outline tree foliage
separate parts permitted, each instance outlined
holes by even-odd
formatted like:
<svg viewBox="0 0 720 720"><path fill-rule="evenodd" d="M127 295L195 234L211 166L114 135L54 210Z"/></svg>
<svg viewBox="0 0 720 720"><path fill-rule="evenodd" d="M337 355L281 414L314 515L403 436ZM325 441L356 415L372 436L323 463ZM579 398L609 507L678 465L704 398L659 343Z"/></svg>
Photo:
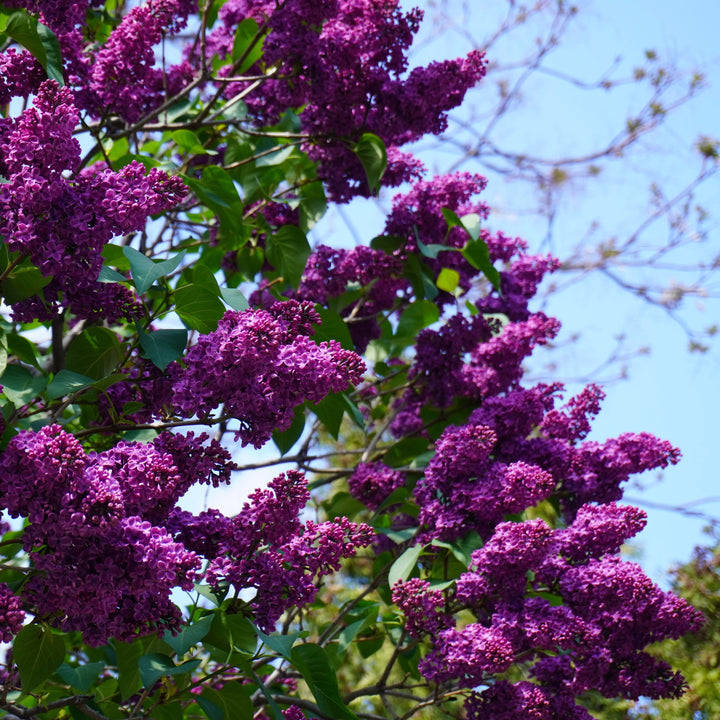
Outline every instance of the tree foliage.
<svg viewBox="0 0 720 720"><path fill-rule="evenodd" d="M8 644L0 707L12 717L143 718L403 718L440 714L478 718L587 718L592 697L676 697L684 679L645 646L698 628L701 618L686 601L655 586L637 565L619 559L619 547L645 525L644 512L618 503L630 475L679 461L678 449L646 433L627 433L600 444L586 439L604 393L594 384L564 401L562 384L523 384L523 361L559 331L559 321L531 308L540 282L559 265L551 256L529 254L522 240L486 229L485 178L461 172L431 177L406 145L445 130L448 113L487 72L482 52L410 68L407 55L423 14L392 2L288 0L284 2L153 0L141 4L37 1L4 3L0 136L0 291L5 302L0 339L3 433L0 460L0 505L6 514L0 548L0 639ZM381 187L400 187L381 233L354 247L309 241L308 234L331 205L374 194ZM235 514L184 507L181 500L192 487L227 485L242 473L276 465L282 470ZM267 449L252 462L239 464L240 448Z"/></svg>

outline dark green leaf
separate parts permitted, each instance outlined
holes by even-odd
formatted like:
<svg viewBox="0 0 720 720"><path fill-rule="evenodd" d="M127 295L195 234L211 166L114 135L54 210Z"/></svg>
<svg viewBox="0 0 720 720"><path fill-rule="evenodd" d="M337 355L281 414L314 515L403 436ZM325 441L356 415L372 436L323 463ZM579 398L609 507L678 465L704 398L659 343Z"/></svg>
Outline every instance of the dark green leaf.
<svg viewBox="0 0 720 720"><path fill-rule="evenodd" d="M403 552L395 561L391 567L388 574L388 584L391 588L399 581L407 580L417 564L417 562L424 549L423 545L414 545Z"/></svg>
<svg viewBox="0 0 720 720"><path fill-rule="evenodd" d="M133 248L129 247L123 247L123 253L130 263L131 274L138 294L143 294L159 279L173 272L181 263L185 254L184 251L167 260L157 263Z"/></svg>
<svg viewBox="0 0 720 720"><path fill-rule="evenodd" d="M239 613L230 614L224 610L216 610L207 634L204 639L206 643L227 651L237 649L243 652L254 653L257 647L258 641L256 631L252 624L246 617Z"/></svg>
<svg viewBox="0 0 720 720"><path fill-rule="evenodd" d="M208 615L189 625L184 625L179 633L176 636L167 630L163 638L166 643L175 651L178 656L181 656L205 637L209 631L215 615Z"/></svg>
<svg viewBox="0 0 720 720"><path fill-rule="evenodd" d="M20 674L22 690L26 693L30 692L51 676L61 664L65 656L65 645L62 637L54 634L48 627L32 623L22 628L13 641L13 658L18 667Z"/></svg>
<svg viewBox="0 0 720 720"><path fill-rule="evenodd" d="M339 394L331 394L312 406L312 410L325 426L332 437L337 440L345 409L345 404Z"/></svg>
<svg viewBox="0 0 720 720"><path fill-rule="evenodd" d="M313 337L315 341L319 343L324 341L337 340L343 348L352 350L354 345L347 325L339 314L319 305L315 305L316 309L320 316L321 322L315 329Z"/></svg>
<svg viewBox="0 0 720 720"><path fill-rule="evenodd" d="M225 307L217 296L205 288L192 284L176 290L173 296L175 301L175 310L185 325L203 334L207 334L217 329L218 322L225 312Z"/></svg>
<svg viewBox="0 0 720 720"><path fill-rule="evenodd" d="M62 680L72 687L82 692L87 692L92 687L101 671L105 668L106 663L100 662L92 662L76 667L72 667L66 663L61 664L57 671Z"/></svg>
<svg viewBox="0 0 720 720"><path fill-rule="evenodd" d="M121 361L124 355L122 346L116 335L109 329L98 326L93 326L86 329L71 342L66 354L65 361L67 369L95 380L101 379L110 374Z"/></svg>
<svg viewBox="0 0 720 720"><path fill-rule="evenodd" d="M183 155L194 154L192 155L217 154L217 152L205 148L196 134L189 130L181 129L172 132L171 136Z"/></svg>
<svg viewBox="0 0 720 720"><path fill-rule="evenodd" d="M485 276L490 282L496 290L500 291L500 275L497 269L493 265L490 257L488 245L479 237L477 240L471 241L463 248L462 253L463 257L475 268L482 271Z"/></svg>
<svg viewBox="0 0 720 720"><path fill-rule="evenodd" d="M28 369L19 365L12 364L7 366L6 370L0 379L0 383L8 400L17 406L26 405L39 396L46 387L47 378L32 375Z"/></svg>
<svg viewBox="0 0 720 720"><path fill-rule="evenodd" d="M310 246L304 233L297 226L287 225L280 228L275 234L268 236L267 241L267 257L269 261L281 274L286 282L294 287L297 287L304 271L307 260L311 252Z"/></svg>
<svg viewBox="0 0 720 720"><path fill-rule="evenodd" d="M428 446L428 440L421 437L407 437L395 444L385 455L383 462L392 467L398 467L410 464L414 458L427 450Z"/></svg>
<svg viewBox="0 0 720 720"><path fill-rule="evenodd" d="M163 370L172 362L181 356L187 344L188 334L187 330L182 329L174 330L159 330L148 333L144 332L138 325L139 337L142 348L148 357L159 369Z"/></svg>
<svg viewBox="0 0 720 720"><path fill-rule="evenodd" d="M202 287L217 296L221 296L221 290L215 277L212 271L207 265L201 264L197 264L192 269L192 283L197 286Z"/></svg>
<svg viewBox="0 0 720 720"><path fill-rule="evenodd" d="M376 193L380 186L380 182L387 166L387 155L385 145L381 138L371 133L364 133L353 149L353 150L360 160L365 171L369 188L372 193Z"/></svg>
<svg viewBox="0 0 720 720"><path fill-rule="evenodd" d="M370 243L371 248L378 250L382 250L388 254L390 254L404 246L407 242L406 238L393 235L381 235L372 239Z"/></svg>
<svg viewBox="0 0 720 720"><path fill-rule="evenodd" d="M254 709L251 697L250 688L235 681L224 683L220 690L205 688L200 696L195 699L211 720L252 720L254 713Z"/></svg>
<svg viewBox="0 0 720 720"><path fill-rule="evenodd" d="M153 720L183 720L184 716L183 707L179 702L172 702L172 703L153 706L152 714ZM83 715L81 720L85 720L87 716Z"/></svg>
<svg viewBox="0 0 720 720"><path fill-rule="evenodd" d="M323 714L336 720L358 720L356 715L343 703L340 697L336 675L323 648L313 643L307 643L293 648L290 660L293 666L301 673Z"/></svg>
<svg viewBox="0 0 720 720"><path fill-rule="evenodd" d="M50 400L59 398L73 393L93 384L96 381L92 378L65 369L58 372L50 382L47 388L47 396Z"/></svg>
<svg viewBox="0 0 720 720"><path fill-rule="evenodd" d="M152 653L141 657L138 659L138 666L143 685L147 688L152 687L161 677L178 675L191 672L200 664L200 660L190 660L178 666L166 655L158 653Z"/></svg>

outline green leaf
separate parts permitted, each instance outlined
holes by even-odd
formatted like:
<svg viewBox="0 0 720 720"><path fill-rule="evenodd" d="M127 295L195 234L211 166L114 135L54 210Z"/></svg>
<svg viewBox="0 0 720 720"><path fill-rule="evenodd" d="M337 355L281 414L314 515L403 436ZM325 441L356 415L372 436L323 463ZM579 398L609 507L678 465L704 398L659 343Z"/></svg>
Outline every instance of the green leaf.
<svg viewBox="0 0 720 720"><path fill-rule="evenodd" d="M382 236L377 236L371 240L370 247L377 250L382 250L388 254L391 254L402 247L407 243L407 239L400 236L392 235L380 235Z"/></svg>
<svg viewBox="0 0 720 720"><path fill-rule="evenodd" d="M171 133L171 137L178 147L183 155L202 155L206 154L215 155L216 151L206 149L196 134L190 130L180 129Z"/></svg>
<svg viewBox="0 0 720 720"><path fill-rule="evenodd" d="M188 334L187 330L182 329L172 330L159 330L147 333L137 324L141 347L147 356L159 369L163 370L172 362L182 355L187 344Z"/></svg>
<svg viewBox="0 0 720 720"><path fill-rule="evenodd" d="M26 338L17 334L9 334L7 338L8 351L10 355L29 365L33 366L40 370L40 366L36 356L36 346Z"/></svg>
<svg viewBox="0 0 720 720"><path fill-rule="evenodd" d="M214 612L208 633L204 639L206 643L227 651L237 649L242 652L254 653L257 648L258 641L255 627L245 616L239 613L230 613L220 609Z"/></svg>
<svg viewBox="0 0 720 720"><path fill-rule="evenodd" d="M107 665L103 662L91 662L74 668L66 663L61 664L57 671L62 680L72 687L82 692L88 692L95 682L99 674Z"/></svg>
<svg viewBox="0 0 720 720"><path fill-rule="evenodd" d="M376 193L379 189L381 180L387 166L387 155L385 145L381 138L371 133L364 133L356 144L353 149L363 166L371 193Z"/></svg>
<svg viewBox="0 0 720 720"><path fill-rule="evenodd" d="M388 583L391 588L399 581L406 581L414 569L420 556L424 550L424 546L420 545L414 545L404 551L395 561L391 567L388 574Z"/></svg>
<svg viewBox="0 0 720 720"><path fill-rule="evenodd" d="M312 228L325 214L327 210L327 201L322 182L316 181L304 185L299 189L298 194L300 199L299 210L299 226L304 233L308 233Z"/></svg>
<svg viewBox="0 0 720 720"><path fill-rule="evenodd" d="M267 257L269 261L280 273L286 282L294 287L299 285L308 258L311 252L310 246L306 237L299 227L291 225L284 225L275 234L268 236L266 241Z"/></svg>
<svg viewBox="0 0 720 720"><path fill-rule="evenodd" d="M442 208L441 211L447 222L449 230L455 227L461 227L470 235L470 240L461 251L464 258L475 268L482 271L485 276L491 283L496 290L500 291L500 274L493 265L490 256L488 246L480 236L480 215L473 213L466 215L461 218L449 208Z"/></svg>
<svg viewBox="0 0 720 720"><path fill-rule="evenodd" d="M45 70L48 78L56 81L60 86L64 85L60 47L56 35L46 26L24 12L19 11L11 15L7 21L4 32L25 48L35 57Z"/></svg>
<svg viewBox="0 0 720 720"><path fill-rule="evenodd" d="M221 290L215 277L212 271L207 265L202 264L198 264L192 268L192 283L209 291L219 297L221 294Z"/></svg>
<svg viewBox="0 0 720 720"><path fill-rule="evenodd" d="M172 294L175 302L175 311L186 326L203 334L207 334L217 329L218 322L225 312L225 307L218 297L210 291L192 283L177 290Z"/></svg>
<svg viewBox="0 0 720 720"><path fill-rule="evenodd" d="M123 282L127 282L127 278L125 277L115 270L109 267L104 265L101 269L98 276L98 282L108 283Z"/></svg>
<svg viewBox="0 0 720 720"><path fill-rule="evenodd" d="M161 677L178 675L188 673L194 671L200 663L200 660L190 660L176 666L172 660L166 655L158 653L150 653L139 658L138 663L138 667L143 684L147 688L151 688Z"/></svg>
<svg viewBox="0 0 720 720"><path fill-rule="evenodd" d="M22 628L13 641L13 658L19 669L22 689L24 693L30 692L51 676L61 664L65 656L65 647L63 639L60 635L56 635L46 626L33 623Z"/></svg>
<svg viewBox="0 0 720 720"><path fill-rule="evenodd" d="M216 214L223 228L229 231L236 231L238 227L242 225L243 203L234 184L233 179L227 171L218 166L208 166L203 171L200 180L189 176L182 176L183 180L191 189L202 203Z"/></svg>
<svg viewBox="0 0 720 720"><path fill-rule="evenodd" d="M114 642L113 645L117 660L118 677L121 700L125 700L137 692L141 688L143 684L138 666L138 662L145 652L146 643L142 639L131 643L126 643Z"/></svg>
<svg viewBox="0 0 720 720"><path fill-rule="evenodd" d="M377 623L379 603L373 603L373 605L366 610L364 617L346 626L339 635L338 652L345 652L349 646L358 634L360 632Z"/></svg>
<svg viewBox="0 0 720 720"><path fill-rule="evenodd" d="M280 635L279 634L267 635L256 627L257 635L266 646L286 659L290 661L294 643L295 643L301 633L295 633Z"/></svg>
<svg viewBox="0 0 720 720"><path fill-rule="evenodd" d="M124 355L122 346L116 335L109 329L98 326L91 326L85 330L73 340L68 348L65 358L66 368L78 374L97 380L101 379L109 375L122 360Z"/></svg>
<svg viewBox="0 0 720 720"><path fill-rule="evenodd" d="M159 279L173 272L180 264L184 258L185 252L181 252L167 260L156 263L142 253L130 247L123 247L123 253L130 263L130 268L133 280L138 294L143 294Z"/></svg>
<svg viewBox="0 0 720 720"><path fill-rule="evenodd" d="M337 340L343 348L350 350L354 349L354 345L347 325L339 314L327 308L318 305L314 306L319 315L321 322L315 329L313 336L314 340L319 343L324 341Z"/></svg>
<svg viewBox="0 0 720 720"><path fill-rule="evenodd" d="M250 305L245 296L238 288L221 288L221 295L224 302L232 309L236 311L243 311L249 309Z"/></svg>
<svg viewBox="0 0 720 720"><path fill-rule="evenodd" d="M439 289L451 293L453 293L458 286L460 278L459 272L449 268L442 268L435 283Z"/></svg>
<svg viewBox="0 0 720 720"><path fill-rule="evenodd" d="M428 446L428 439L421 437L407 437L394 444L392 448L388 451L382 461L391 467L399 467L410 464L412 460L427 450Z"/></svg>
<svg viewBox="0 0 720 720"><path fill-rule="evenodd" d="M312 406L313 413L319 418L333 438L337 441L339 432L346 406L339 394L331 394Z"/></svg>
<svg viewBox="0 0 720 720"><path fill-rule="evenodd" d="M290 662L300 672L313 695L322 714L335 719L358 720L357 716L343 703L340 697L336 675L323 648L313 643L308 643L292 648Z"/></svg>
<svg viewBox="0 0 720 720"><path fill-rule="evenodd" d="M166 631L163 638L166 643L175 651L178 656L181 656L205 637L209 631L214 619L214 615L208 615L189 625L184 625L181 630L177 635L173 635L170 631Z"/></svg>
<svg viewBox="0 0 720 720"><path fill-rule="evenodd" d="M305 427L305 412L303 406L297 406L294 411L294 417L290 427L282 431L275 430L273 433L273 440L276 446L282 455L286 454L295 444L301 437Z"/></svg>
<svg viewBox="0 0 720 720"><path fill-rule="evenodd" d="M403 312L399 321L395 335L399 338L415 338L420 330L429 326L438 321L440 316L440 312L438 306L428 300L420 300L413 303Z"/></svg>
<svg viewBox="0 0 720 720"><path fill-rule="evenodd" d="M73 393L91 385L95 382L95 379L74 372L69 370L63 369L58 372L50 382L47 388L47 395L50 400L59 398Z"/></svg>
<svg viewBox="0 0 720 720"><path fill-rule="evenodd" d="M482 271L485 276L496 290L500 291L500 273L492 264L488 247L484 240L480 239L468 243L461 252L464 258L475 268Z"/></svg>
<svg viewBox="0 0 720 720"><path fill-rule="evenodd" d="M258 37L259 29L258 23L255 19L248 17L239 24L236 31L233 45L232 56L233 64L242 58L244 59L236 70L236 74L241 74L245 72L261 58L263 53L263 39Z"/></svg>
<svg viewBox="0 0 720 720"><path fill-rule="evenodd" d="M107 243L103 248L101 255L103 257L106 266L111 266L122 272L126 272L130 270L130 262L124 252L124 247L112 244L113 243ZM125 277L123 280L127 281Z"/></svg>
<svg viewBox="0 0 720 720"><path fill-rule="evenodd" d="M46 387L47 378L35 376L26 368L22 366L14 364L8 365L0 380L0 383L3 387L3 391L6 396L14 405L19 406L28 404L34 399L38 397Z"/></svg>
<svg viewBox="0 0 720 720"><path fill-rule="evenodd" d="M195 699L210 720L252 720L254 712L250 688L237 681L232 681L224 683L220 691L212 688L205 688L200 696Z"/></svg>
<svg viewBox="0 0 720 720"><path fill-rule="evenodd" d="M28 259L12 270L8 277L4 280L0 286L0 291L7 304L13 304L34 296L39 294L42 289L50 282L52 278L46 277L36 267L31 264Z"/></svg>

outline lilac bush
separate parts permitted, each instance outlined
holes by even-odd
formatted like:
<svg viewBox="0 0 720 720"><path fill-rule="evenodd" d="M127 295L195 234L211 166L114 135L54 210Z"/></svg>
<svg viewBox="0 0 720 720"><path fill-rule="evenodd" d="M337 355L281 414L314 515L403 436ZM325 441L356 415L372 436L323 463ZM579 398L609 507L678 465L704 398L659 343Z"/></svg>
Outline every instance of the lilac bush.
<svg viewBox="0 0 720 720"><path fill-rule="evenodd" d="M675 697L684 689L682 677L647 651L647 645L697 629L701 615L621 557L621 546L645 526L641 510L618 504L630 476L678 462L679 449L650 435L626 433L601 443L588 437L604 393L592 384L564 403L561 383L525 384L525 361L559 334L560 322L533 307L539 285L559 265L553 257L529 255L523 241L486 228L485 179L465 172L429 177L404 145L445 129L447 114L486 73L481 54L411 68L407 55L423 14L386 0L193 3L189 0L149 0L139 4L39 1L1 11L10 37L28 49L10 47L0 57L0 101L10 108L0 120L0 287L7 311L0 324L3 434L0 440L0 506L7 517L0 543L0 639L13 645L5 660L0 708L17 718L55 711L94 718L287 717L346 718L411 717L431 705L452 717L587 719L586 697ZM352 248L310 243L307 234L328 206L402 184L380 235ZM234 515L223 506L189 507L188 493L198 486L234 488L240 473L283 465Z"/></svg>

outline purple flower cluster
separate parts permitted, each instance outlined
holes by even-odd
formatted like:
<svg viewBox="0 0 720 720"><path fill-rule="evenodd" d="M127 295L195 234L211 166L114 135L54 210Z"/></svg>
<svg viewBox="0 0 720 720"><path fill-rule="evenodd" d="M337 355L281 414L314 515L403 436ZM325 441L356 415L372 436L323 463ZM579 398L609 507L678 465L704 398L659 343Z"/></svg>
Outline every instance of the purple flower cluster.
<svg viewBox="0 0 720 720"><path fill-rule="evenodd" d="M30 523L24 534L25 549L30 553L35 570L22 589L22 598L36 607L36 614L66 630L79 630L88 644L100 644L110 637L129 638L140 632L159 631L178 628L181 616L169 597L174 587L191 588L201 561L196 553L173 539L164 525L180 496L195 482L227 482L231 466L228 453L215 442L206 445L207 436L162 434L151 444L121 442L110 450L99 453L86 453L76 439L58 426L48 426L37 432L23 431L13 438L0 459L0 505L14 517L27 517Z"/></svg>
<svg viewBox="0 0 720 720"><path fill-rule="evenodd" d="M403 474L381 463L359 463L348 482L350 493L356 498L362 501L370 508L375 510L398 488L403 486L405 481Z"/></svg>
<svg viewBox="0 0 720 720"><path fill-rule="evenodd" d="M287 430L293 419L293 409L304 402L318 402L329 393L343 391L351 384L358 384L365 369L363 362L355 353L345 350L335 341L316 343L309 336L312 332L312 323L319 323L319 317L310 302L287 301L274 304L269 310L236 312L228 311L220 321L217 330L200 338L183 359L183 368L178 362L167 370L173 378L173 404L179 415L202 417L222 405L224 414L240 421L240 428L237 433L244 443L259 447L269 440L274 429Z"/></svg>
<svg viewBox="0 0 720 720"><path fill-rule="evenodd" d="M473 51L467 57L413 69L408 75L407 53L423 14L418 10L402 13L397 0L379 3L371 0L290 0L279 5L259 0L230 0L220 9L221 26L208 37L209 50L223 57L231 54L236 26L248 17L269 31L264 40L263 66L276 68L276 75L263 83L262 92L244 98L254 115L262 122L273 122L288 108L301 108L302 129L314 138L307 148L310 157L321 164L319 172L334 200L345 201L355 195L369 193L361 164L348 147L347 139L357 140L364 131L381 136L388 149L388 164L384 184L397 185L418 177L418 161L397 148L428 133L440 133L446 128L446 112L460 104L466 91L486 74L483 55ZM230 83L225 93L229 97L245 89L245 83Z"/></svg>
<svg viewBox="0 0 720 720"><path fill-rule="evenodd" d="M375 535L369 526L353 523L344 518L318 524L311 521L302 523L299 516L309 497L306 481L302 473L291 471L275 478L266 489L254 492L239 514L226 525L215 556L210 563L205 577L213 585L225 580L239 589L254 589L256 594L251 603L258 626L269 632L283 613L291 607L301 607L314 599L317 589L315 579L340 569L340 559L353 556L359 547L367 547ZM207 516L206 521L216 521Z"/></svg>
<svg viewBox="0 0 720 720"><path fill-rule="evenodd" d="M16 51L13 47L0 55L0 106L4 106L14 97L26 97L37 90L39 86L45 78L43 68L35 58L26 50Z"/></svg>
<svg viewBox="0 0 720 720"><path fill-rule="evenodd" d="M89 106L98 116L107 113L120 115L126 121L133 122L160 105L163 100L173 96L193 79L193 71L186 62L166 69L155 67L154 46L160 42L164 35L175 34L185 27L189 13L197 9L197 0L148 0L144 4L131 8L87 66L87 76L84 80L85 89L92 98L94 106Z"/></svg>
<svg viewBox="0 0 720 720"><path fill-rule="evenodd" d="M0 641L4 643L9 643L12 639L21 629L25 616L20 598L15 595L5 583L0 583Z"/></svg>
<svg viewBox="0 0 720 720"><path fill-rule="evenodd" d="M435 636L443 630L450 628L454 623L452 616L445 610L446 602L442 592L436 589L432 590L428 581L417 578L413 578L407 581L401 581L395 584L392 589L392 601L403 611L406 629L412 636L420 636L426 633Z"/></svg>
<svg viewBox="0 0 720 720"><path fill-rule="evenodd" d="M0 186L0 230L10 251L26 255L50 281L43 290L43 295L17 304L14 310L23 320L52 318L65 306L79 317L116 319L131 316L136 306L127 288L120 285L106 285L96 281L102 265L101 250L115 235L141 230L149 215L174 207L185 193L182 182L154 168L147 176L141 164L134 162L116 173L108 170L99 173L85 172L71 181L65 175L77 169L80 159L80 146L72 134L79 117L71 92L48 79L39 87L33 106L16 119L0 127L0 172L8 181Z"/></svg>
<svg viewBox="0 0 720 720"><path fill-rule="evenodd" d="M500 523L482 548L473 552L471 569L457 579L455 597L458 607L469 609L478 621L459 628L450 627L437 632L437 621L430 613L420 614L414 608L439 605L426 586L417 588L420 596L409 605L408 630L432 634L433 648L421 662L420 670L427 678L439 682L454 680L469 688L487 684L491 676L522 660L538 684L522 683L515 686L496 684L469 703L469 710L507 712L506 718L534 717L530 709L541 717L575 717L574 711L558 716L555 708L591 689L610 697L673 697L681 692L682 678L666 665L644 652L645 646L666 637L676 638L698 627L702 617L683 600L656 587L635 563L621 561L616 554L621 544L643 527L645 515L634 508L620 508L612 504L583 507L567 529L553 530L542 520ZM503 710L499 697L516 697ZM399 586L398 600L408 605Z"/></svg>

